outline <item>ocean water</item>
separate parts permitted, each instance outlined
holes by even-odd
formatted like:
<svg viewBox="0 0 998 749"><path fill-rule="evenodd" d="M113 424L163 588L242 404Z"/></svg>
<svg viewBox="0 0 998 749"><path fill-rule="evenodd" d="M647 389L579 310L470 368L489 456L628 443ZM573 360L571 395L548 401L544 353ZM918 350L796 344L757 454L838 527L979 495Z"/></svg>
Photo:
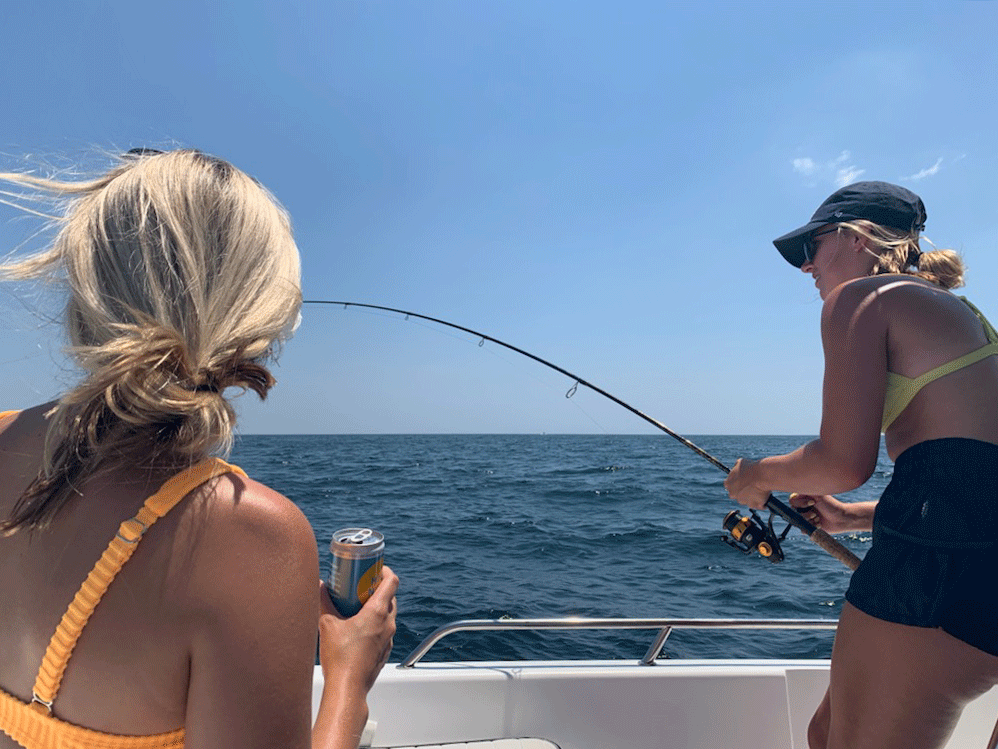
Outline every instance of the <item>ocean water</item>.
<svg viewBox="0 0 998 749"><path fill-rule="evenodd" d="M723 517L736 506L723 491L724 473L670 436L644 435L298 435L294 436L241 436L232 458L254 477L288 496L304 511L314 527L324 571L328 573L329 541L335 529L356 525L379 529L386 536L386 560L401 578L397 634L392 660L398 661L438 626L458 619L584 616L603 617L836 618L851 572L793 528L782 546L787 558L779 564L729 547L721 541ZM426 660L534 658L641 658L655 631L620 631L463 633L446 638L430 652ZM663 657L829 657L833 635L829 631L676 631L667 641ZM789 451L808 439L804 437L702 436L691 440L729 466L740 456L757 457ZM873 479L844 499L876 499L890 478L891 464L883 453ZM872 542L867 533L839 537L860 558ZM786 524L775 518L777 531Z"/></svg>

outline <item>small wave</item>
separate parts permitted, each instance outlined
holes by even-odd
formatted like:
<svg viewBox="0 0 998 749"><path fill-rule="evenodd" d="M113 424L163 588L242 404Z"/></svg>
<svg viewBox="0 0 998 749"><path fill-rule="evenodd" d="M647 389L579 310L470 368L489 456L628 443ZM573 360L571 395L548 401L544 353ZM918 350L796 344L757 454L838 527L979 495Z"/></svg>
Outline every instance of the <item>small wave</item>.
<svg viewBox="0 0 998 749"><path fill-rule="evenodd" d="M377 435L321 437L240 437L232 460L297 503L314 526L324 571L329 569L328 542L335 529L362 523L386 535L386 560L401 577L396 660L438 626L456 619L549 616L630 616L709 617L836 616L850 572L795 530L783 543L787 559L779 565L737 551L720 542L722 518L735 507L724 493L721 473L690 451L659 436L547 436ZM561 634L550 633L476 634L443 643L432 652L436 658L551 657L638 657L648 647L648 632ZM726 640L718 647L679 632L670 637L668 655L747 652L774 641L756 632ZM703 447L719 455L758 455L785 452L800 445L799 438L704 438ZM890 474L885 469L868 486L850 495L851 500L877 499ZM795 649L773 654L807 656L824 646L818 640L793 639ZM843 544L860 555L870 548L869 533L842 537Z"/></svg>

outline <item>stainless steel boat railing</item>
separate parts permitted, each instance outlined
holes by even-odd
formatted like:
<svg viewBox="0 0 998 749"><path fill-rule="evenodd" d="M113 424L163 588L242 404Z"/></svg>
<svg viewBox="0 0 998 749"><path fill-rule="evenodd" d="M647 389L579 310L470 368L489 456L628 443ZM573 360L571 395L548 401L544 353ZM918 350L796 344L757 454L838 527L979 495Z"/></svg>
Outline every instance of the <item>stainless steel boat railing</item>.
<svg viewBox="0 0 998 749"><path fill-rule="evenodd" d="M411 668L425 656L428 651L442 639L457 632L468 631L536 630L620 629L658 629L656 637L640 661L640 665L653 665L671 632L676 629L835 629L838 621L834 619L703 619L663 618L584 618L571 617L565 618L479 620L461 620L442 626L429 635L399 664L398 668Z"/></svg>

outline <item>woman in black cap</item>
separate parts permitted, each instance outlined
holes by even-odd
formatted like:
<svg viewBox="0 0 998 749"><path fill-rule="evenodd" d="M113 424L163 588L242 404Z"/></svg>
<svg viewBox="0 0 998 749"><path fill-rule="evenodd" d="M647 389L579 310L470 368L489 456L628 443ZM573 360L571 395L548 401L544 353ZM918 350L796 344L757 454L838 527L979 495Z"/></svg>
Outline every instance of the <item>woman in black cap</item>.
<svg viewBox="0 0 998 749"><path fill-rule="evenodd" d="M788 454L737 462L725 483L730 495L743 504L761 509L771 491L798 492L790 500L809 520L829 533L873 531L873 544L850 581L833 650L830 686L810 725L811 747L938 747L944 745L965 705L998 682L998 596L994 595L998 550L990 523L998 488L998 333L967 300L948 291L963 284L963 263L953 250L919 251L919 234L927 217L920 197L901 187L881 182L859 182L837 191L820 206L808 224L773 241L786 260L812 276L824 302L821 319L825 366L820 437ZM896 470L879 502L843 503L830 495L855 489L870 479L877 463L881 431Z"/></svg>

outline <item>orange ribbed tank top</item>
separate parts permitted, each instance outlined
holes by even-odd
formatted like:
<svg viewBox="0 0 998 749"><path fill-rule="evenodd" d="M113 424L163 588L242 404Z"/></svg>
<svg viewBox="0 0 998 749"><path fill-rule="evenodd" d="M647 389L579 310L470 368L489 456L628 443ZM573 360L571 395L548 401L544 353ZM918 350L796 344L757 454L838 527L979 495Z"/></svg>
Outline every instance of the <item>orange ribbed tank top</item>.
<svg viewBox="0 0 998 749"><path fill-rule="evenodd" d="M136 736L107 734L72 724L55 717L52 710L64 672L82 630L113 579L135 550L145 531L194 489L214 477L231 471L246 476L241 469L216 457L190 467L165 482L158 492L148 498L138 513L121 524L117 533L77 593L54 633L44 657L34 686L32 703L25 703L0 689L0 730L27 749L182 749L186 730L182 727L168 733ZM11 412L0 413L1 418Z"/></svg>

